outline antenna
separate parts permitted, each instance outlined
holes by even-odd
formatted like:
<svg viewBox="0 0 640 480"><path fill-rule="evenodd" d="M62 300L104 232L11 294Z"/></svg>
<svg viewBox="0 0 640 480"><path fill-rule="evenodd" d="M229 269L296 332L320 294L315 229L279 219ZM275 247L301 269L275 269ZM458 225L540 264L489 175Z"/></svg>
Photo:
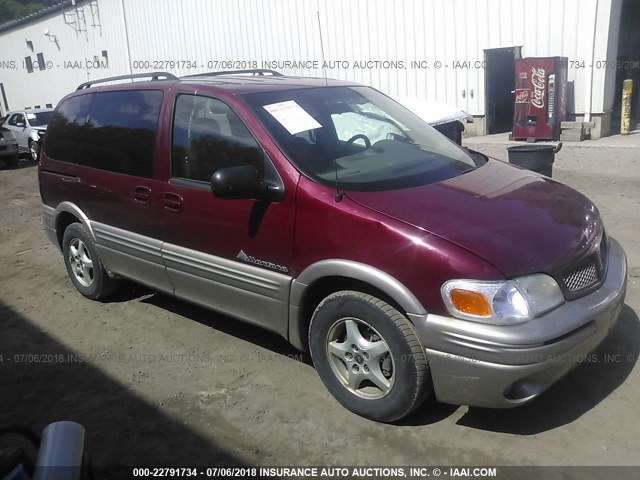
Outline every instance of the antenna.
<svg viewBox="0 0 640 480"><path fill-rule="evenodd" d="M323 64L323 75L325 79L325 86L328 87L328 78L326 72L326 64L324 52L323 40L319 9L319 3L318 5L317 16L319 31L321 51L322 60ZM336 203L342 202L343 195L340 191L339 185L338 170L338 166L335 156L333 160L335 174L336 188L336 194L334 198Z"/></svg>
<svg viewBox="0 0 640 480"><path fill-rule="evenodd" d="M321 54L323 65L323 75L325 79L325 85L328 86L328 80L326 72L326 66L324 50L322 32L319 9L318 11L317 9L317 16L319 31L320 42L321 50Z"/></svg>

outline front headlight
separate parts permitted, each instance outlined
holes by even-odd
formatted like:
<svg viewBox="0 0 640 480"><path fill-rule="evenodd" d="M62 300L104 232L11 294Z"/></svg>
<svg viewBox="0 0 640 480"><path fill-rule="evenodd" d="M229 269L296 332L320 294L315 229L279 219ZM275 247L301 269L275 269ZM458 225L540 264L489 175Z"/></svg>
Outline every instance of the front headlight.
<svg viewBox="0 0 640 480"><path fill-rule="evenodd" d="M555 280L547 275L541 274L535 274L506 281L451 280L444 283L441 289L442 298L450 314L456 318L497 325L510 325L522 323L537 317L555 308L565 301L561 289Z"/></svg>
<svg viewBox="0 0 640 480"><path fill-rule="evenodd" d="M46 133L46 130L39 130L38 129L37 134L39 137L40 138L44 137Z"/></svg>

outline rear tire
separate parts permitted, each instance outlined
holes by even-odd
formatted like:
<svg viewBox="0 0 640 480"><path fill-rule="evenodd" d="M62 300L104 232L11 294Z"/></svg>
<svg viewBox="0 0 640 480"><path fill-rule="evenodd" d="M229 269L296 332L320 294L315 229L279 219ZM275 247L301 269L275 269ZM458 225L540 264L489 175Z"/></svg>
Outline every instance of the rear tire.
<svg viewBox="0 0 640 480"><path fill-rule="evenodd" d="M65 264L69 277L76 288L85 297L96 300L103 299L114 293L120 283L109 276L98 255L93 238L87 228L79 223L72 223L66 229L63 236L63 255Z"/></svg>
<svg viewBox="0 0 640 480"><path fill-rule="evenodd" d="M433 389L425 354L412 325L407 318L387 303L370 295L355 291L340 291L329 296L320 303L313 314L309 330L309 344L312 358L318 374L331 394L344 406L358 415L381 422L391 422L402 418L410 413L423 402Z"/></svg>

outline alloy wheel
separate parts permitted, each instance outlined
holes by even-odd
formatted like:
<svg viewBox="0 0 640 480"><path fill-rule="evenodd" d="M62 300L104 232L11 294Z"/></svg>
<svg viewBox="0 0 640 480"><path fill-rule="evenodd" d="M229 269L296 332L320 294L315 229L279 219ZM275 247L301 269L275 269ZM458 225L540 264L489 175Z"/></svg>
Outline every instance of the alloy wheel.
<svg viewBox="0 0 640 480"><path fill-rule="evenodd" d="M35 142L31 142L29 146L30 154L32 158L33 161L38 161L39 152L38 149L37 145Z"/></svg>
<svg viewBox="0 0 640 480"><path fill-rule="evenodd" d="M88 287L92 284L94 277L94 265L90 254L85 244L78 238L73 238L69 245L69 253L68 258L72 273L73 273L77 281L83 286Z"/></svg>
<svg viewBox="0 0 640 480"><path fill-rule="evenodd" d="M349 391L362 398L369 399L379 399L387 395L392 389L395 379L395 365L389 347L383 337L370 325L362 319L349 317L338 320L330 329L327 338L327 354L330 366L336 376Z"/></svg>

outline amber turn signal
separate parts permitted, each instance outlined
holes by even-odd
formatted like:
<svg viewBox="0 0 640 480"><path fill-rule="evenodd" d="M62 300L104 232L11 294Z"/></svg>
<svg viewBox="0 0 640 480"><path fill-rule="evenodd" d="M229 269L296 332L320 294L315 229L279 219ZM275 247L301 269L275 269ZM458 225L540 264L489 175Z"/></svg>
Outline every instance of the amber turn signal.
<svg viewBox="0 0 640 480"><path fill-rule="evenodd" d="M489 317L492 312L489 302L483 294L468 290L456 288L450 291L450 298L452 303L456 309L463 313L483 317Z"/></svg>

